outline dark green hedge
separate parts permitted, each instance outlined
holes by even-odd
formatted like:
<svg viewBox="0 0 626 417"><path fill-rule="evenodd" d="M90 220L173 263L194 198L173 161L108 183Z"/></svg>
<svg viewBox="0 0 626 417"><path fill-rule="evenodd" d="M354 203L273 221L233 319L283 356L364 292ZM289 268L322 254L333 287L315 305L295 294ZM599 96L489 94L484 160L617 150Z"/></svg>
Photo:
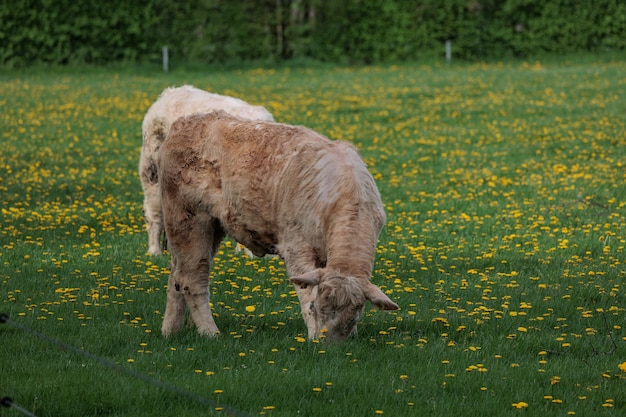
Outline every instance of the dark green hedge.
<svg viewBox="0 0 626 417"><path fill-rule="evenodd" d="M161 47L167 44L174 62L202 62L280 61L296 58L308 58L330 62L361 63L408 60L442 53L445 40L452 39L454 55L466 59L524 56L543 52L564 53L626 49L626 1L618 0L332 0L0 0L0 65L14 67L45 63L58 64L160 61Z"/></svg>
<svg viewBox="0 0 626 417"><path fill-rule="evenodd" d="M158 37L158 32L150 29L160 22L152 0L120 1L72 0L0 0L0 64L12 66L21 66L39 63L67 64L72 63L99 63L115 61L140 59L149 54L154 42Z"/></svg>

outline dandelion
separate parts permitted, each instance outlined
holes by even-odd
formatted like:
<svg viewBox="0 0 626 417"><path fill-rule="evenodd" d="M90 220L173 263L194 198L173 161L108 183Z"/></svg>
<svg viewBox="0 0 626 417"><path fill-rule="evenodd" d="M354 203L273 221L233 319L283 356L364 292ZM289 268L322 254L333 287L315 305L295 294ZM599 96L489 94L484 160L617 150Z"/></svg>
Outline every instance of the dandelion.
<svg viewBox="0 0 626 417"><path fill-rule="evenodd" d="M447 319L442 317L436 317L431 320L432 323L440 323L447 327L449 324Z"/></svg>
<svg viewBox="0 0 626 417"><path fill-rule="evenodd" d="M625 362L618 364L618 367L622 372L626 372L626 362Z"/></svg>
<svg viewBox="0 0 626 417"><path fill-rule="evenodd" d="M513 403L512 406L517 409L523 409L528 407L529 406L528 403L522 401L522 402Z"/></svg>

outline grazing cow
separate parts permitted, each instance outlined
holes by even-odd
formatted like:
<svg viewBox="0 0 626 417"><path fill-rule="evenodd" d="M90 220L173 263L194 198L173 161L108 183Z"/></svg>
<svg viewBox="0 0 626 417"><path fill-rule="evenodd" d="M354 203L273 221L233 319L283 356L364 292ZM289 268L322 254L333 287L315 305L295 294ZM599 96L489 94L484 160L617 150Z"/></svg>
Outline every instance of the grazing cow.
<svg viewBox="0 0 626 417"><path fill-rule="evenodd" d="M213 335L219 333L210 309L208 284L211 264L222 239L228 235L249 248L255 255L278 254L283 258L290 279L296 288L310 340L323 336L328 340L342 340L352 333L362 314L366 300L381 309L394 310L399 307L370 281L379 233L385 222L385 214L375 182L354 147L347 142L333 141L307 128L276 123L247 121L233 117L223 111L181 118L173 123L168 137L161 147L159 166L165 227L172 259L162 333L166 336L178 330L183 324L186 306L200 334Z"/></svg>
<svg viewBox="0 0 626 417"><path fill-rule="evenodd" d="M217 110L223 110L233 115L246 119L254 119L270 121L274 120L271 114L263 107L251 105L239 99L207 92L188 85L180 87L165 89L157 100L150 108L144 118L142 126L143 140L139 166L139 174L144 194L144 200L143 205L149 243L148 254L153 255L161 254L160 239L163 233L163 225L160 188L156 161L160 147L166 138L172 123L179 117L197 113L205 113Z"/></svg>

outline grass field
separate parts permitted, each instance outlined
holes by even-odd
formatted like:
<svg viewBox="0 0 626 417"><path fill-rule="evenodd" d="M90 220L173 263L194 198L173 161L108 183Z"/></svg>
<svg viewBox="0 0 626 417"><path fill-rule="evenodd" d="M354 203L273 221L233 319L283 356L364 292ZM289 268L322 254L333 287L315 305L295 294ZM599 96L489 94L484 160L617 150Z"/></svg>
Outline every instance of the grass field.
<svg viewBox="0 0 626 417"><path fill-rule="evenodd" d="M0 73L0 108L3 127L0 140L0 310L15 322L152 378L214 401L209 406L149 384L7 324L0 324L0 396L11 396L13 401L38 416L179 416L214 415L323 416L624 416L626 396L626 62L584 56L580 59L482 64L421 64L357 68L269 69L158 72L129 69ZM343 344L308 342L296 297L279 259L250 259L233 251L234 242L226 241L213 268L211 298L221 337L203 340L190 328L167 340L160 335L170 257L149 257L142 213L142 195L137 170L141 140L141 118L164 87L186 83L268 107L278 121L308 126L330 137L355 142L377 181L389 219L380 239L373 279L402 309L397 312L366 311L356 335ZM1 415L20 415L15 409L3 409Z"/></svg>

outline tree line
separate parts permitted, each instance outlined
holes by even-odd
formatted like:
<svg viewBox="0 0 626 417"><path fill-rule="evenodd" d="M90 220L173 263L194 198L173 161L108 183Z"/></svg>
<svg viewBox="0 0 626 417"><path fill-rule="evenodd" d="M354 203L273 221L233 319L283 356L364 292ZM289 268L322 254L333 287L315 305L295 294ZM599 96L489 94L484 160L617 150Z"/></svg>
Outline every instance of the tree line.
<svg viewBox="0 0 626 417"><path fill-rule="evenodd" d="M626 49L626 1L619 0L291 0L0 0L0 66L21 67L36 64L102 64L114 62L155 62L161 60L161 46L168 46L173 60L206 64L254 61L271 63L300 59L339 63L362 64L394 61L398 62L442 55L444 41L451 40L455 57L470 60L489 58L523 57L539 53L556 53L622 51Z"/></svg>

